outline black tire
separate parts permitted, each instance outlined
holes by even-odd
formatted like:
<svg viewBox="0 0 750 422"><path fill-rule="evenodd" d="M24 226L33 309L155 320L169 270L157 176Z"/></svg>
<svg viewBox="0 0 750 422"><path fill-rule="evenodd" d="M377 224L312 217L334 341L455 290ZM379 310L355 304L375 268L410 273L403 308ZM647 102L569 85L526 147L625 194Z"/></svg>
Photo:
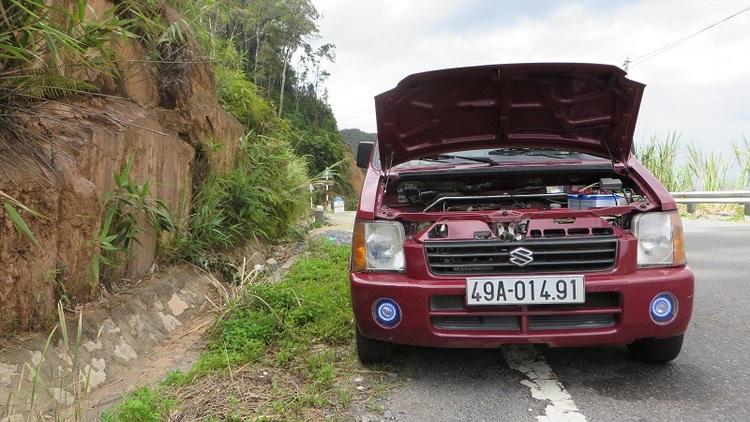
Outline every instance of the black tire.
<svg viewBox="0 0 750 422"><path fill-rule="evenodd" d="M368 338L363 336L355 324L355 332L357 352L360 361L364 364L389 362L392 357L394 346L394 344L387 342Z"/></svg>
<svg viewBox="0 0 750 422"><path fill-rule="evenodd" d="M638 340L627 346L632 357L643 362L654 363L666 363L676 358L679 354L683 343L684 335L660 339L651 338Z"/></svg>

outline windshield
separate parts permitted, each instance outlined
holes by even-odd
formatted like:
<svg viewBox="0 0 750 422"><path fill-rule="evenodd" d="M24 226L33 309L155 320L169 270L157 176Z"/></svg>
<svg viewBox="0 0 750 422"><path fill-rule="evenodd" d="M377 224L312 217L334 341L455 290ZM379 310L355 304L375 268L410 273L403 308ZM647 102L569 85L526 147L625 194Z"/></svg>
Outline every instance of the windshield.
<svg viewBox="0 0 750 422"><path fill-rule="evenodd" d="M446 154L432 155L409 161L394 167L423 166L433 163L455 165L459 164L484 163L491 165L500 165L506 163L534 163L560 161L610 161L604 158L575 151L571 151L537 148L495 148L491 149L482 149L457 151Z"/></svg>

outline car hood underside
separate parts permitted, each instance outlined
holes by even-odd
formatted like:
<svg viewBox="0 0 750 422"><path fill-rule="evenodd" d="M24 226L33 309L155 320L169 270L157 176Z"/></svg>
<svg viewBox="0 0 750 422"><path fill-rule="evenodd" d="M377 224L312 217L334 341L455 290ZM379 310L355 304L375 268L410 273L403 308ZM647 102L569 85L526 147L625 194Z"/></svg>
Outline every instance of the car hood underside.
<svg viewBox="0 0 750 422"><path fill-rule="evenodd" d="M626 163L630 153L637 115L645 85L626 78L623 70L612 65L567 63L540 63L497 65L440 70L410 75L399 83L397 87L375 97L379 151L383 170L414 159L461 150L488 148L546 148L582 152Z"/></svg>

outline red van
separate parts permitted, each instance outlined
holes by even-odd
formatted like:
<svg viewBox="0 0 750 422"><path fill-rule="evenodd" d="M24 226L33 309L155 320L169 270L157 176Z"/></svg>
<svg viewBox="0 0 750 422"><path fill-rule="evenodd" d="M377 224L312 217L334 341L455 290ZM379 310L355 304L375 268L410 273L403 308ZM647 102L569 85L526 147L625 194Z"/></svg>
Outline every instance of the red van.
<svg viewBox="0 0 750 422"><path fill-rule="evenodd" d="M644 85L626 78L625 71L611 65L564 63L494 65L433 71L409 75L393 89L376 96L377 141L359 145L357 161L367 171L354 226L350 278L359 359L364 363L388 361L396 344L438 347L494 348L506 343L542 343L555 347L626 344L634 358L650 362L666 362L678 357L693 309L694 277L686 262L681 220L671 195L631 154L633 135Z"/></svg>

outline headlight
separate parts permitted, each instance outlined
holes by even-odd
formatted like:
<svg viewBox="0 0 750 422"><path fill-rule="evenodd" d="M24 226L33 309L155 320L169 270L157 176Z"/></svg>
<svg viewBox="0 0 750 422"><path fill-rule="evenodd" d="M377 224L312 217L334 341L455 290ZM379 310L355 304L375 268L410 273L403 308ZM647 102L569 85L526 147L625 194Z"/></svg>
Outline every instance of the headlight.
<svg viewBox="0 0 750 422"><path fill-rule="evenodd" d="M357 271L373 270L378 271L404 271L404 257L403 244L405 240L404 228L400 223L388 221L356 221L354 227L352 246L352 270Z"/></svg>
<svg viewBox="0 0 750 422"><path fill-rule="evenodd" d="M677 212L668 212L666 213L649 213L635 216L632 221L632 230L638 241L637 262L639 267L664 267L684 265L686 262L683 237L683 231L680 217Z"/></svg>

